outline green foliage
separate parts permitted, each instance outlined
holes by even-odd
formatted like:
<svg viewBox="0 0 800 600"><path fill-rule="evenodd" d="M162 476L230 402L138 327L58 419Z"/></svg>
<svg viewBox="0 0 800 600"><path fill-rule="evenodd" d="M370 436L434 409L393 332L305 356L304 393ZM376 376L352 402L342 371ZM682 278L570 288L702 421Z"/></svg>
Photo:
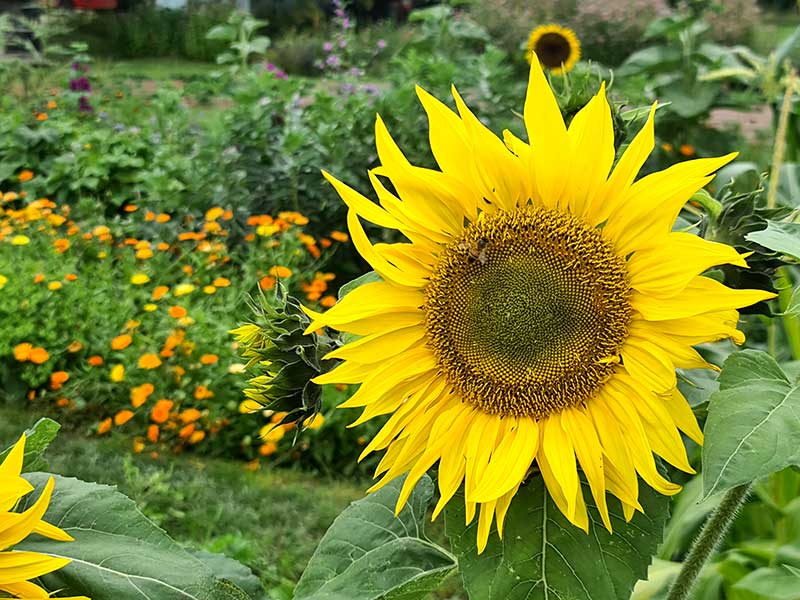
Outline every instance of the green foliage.
<svg viewBox="0 0 800 600"><path fill-rule="evenodd" d="M26 437L23 470L25 472L40 470L46 467L46 463L43 455L47 449L50 443L54 441L60 429L60 424L53 420L48 418L41 418L28 430L25 433ZM11 449L10 447L0 453L0 464L4 461Z"/></svg>
<svg viewBox="0 0 800 600"><path fill-rule="evenodd" d="M773 473L792 465L800 465L800 391L792 383L773 358L762 352L747 350L734 354L727 360L719 378L720 390L711 396L705 430L705 443L703 451L703 476L705 497L709 496Z"/></svg>
<svg viewBox="0 0 800 600"><path fill-rule="evenodd" d="M56 487L45 518L71 534L76 541L67 544L42 538L30 538L17 545L15 549L63 556L73 560L66 568L41 577L48 589L59 589L75 595L85 595L97 600L131 600L149 596L172 600L191 598L197 600L239 600L250 597L232 583L218 578L206 563L194 557L178 545L140 513L133 502L112 488L56 475ZM32 498L37 498L50 474L34 473L26 477L38 490L23 501L21 509L28 508Z"/></svg>
<svg viewBox="0 0 800 600"><path fill-rule="evenodd" d="M455 559L450 553L425 538L423 531L424 518L433 496L433 482L425 475L416 486L403 510L395 518L394 509L404 478L393 481L378 491L354 503L339 515L320 542L295 590L295 600L336 600L346 597L353 600L394 600L423 598L433 591L456 567Z"/></svg>
<svg viewBox="0 0 800 600"><path fill-rule="evenodd" d="M766 230L752 232L747 235L747 239L778 253L788 255L796 260L800 260L800 223L792 223L768 221Z"/></svg>
<svg viewBox="0 0 800 600"><path fill-rule="evenodd" d="M486 550L479 556L475 546L477 523L466 526L463 496L456 496L445 508L446 531L459 562L459 569L471 599L490 600L545 599L552 597L568 597L577 600L627 600L636 581L644 577L652 555L660 542L669 512L669 500L650 489L640 488L640 500L645 514L638 514L627 524L619 511L609 510L614 531L613 536L605 530L593 506L589 505L590 515L588 534L575 527L554 504L541 477L535 474L519 491L512 502L506 518L502 541L492 530ZM590 497L588 486L584 486L584 497Z"/></svg>
<svg viewBox="0 0 800 600"><path fill-rule="evenodd" d="M235 11L230 14L226 23L212 28L206 34L207 39L223 42L227 45L226 51L221 53L217 56L217 64L229 65L233 69L245 69L255 57L263 56L270 45L270 38L256 33L268 23L254 18L248 13Z"/></svg>

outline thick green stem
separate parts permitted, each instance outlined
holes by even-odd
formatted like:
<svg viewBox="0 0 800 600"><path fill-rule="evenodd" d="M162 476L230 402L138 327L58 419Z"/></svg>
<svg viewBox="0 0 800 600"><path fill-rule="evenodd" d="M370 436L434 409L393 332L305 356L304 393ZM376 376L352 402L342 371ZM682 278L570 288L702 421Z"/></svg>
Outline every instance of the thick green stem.
<svg viewBox="0 0 800 600"><path fill-rule="evenodd" d="M689 553L677 578L670 589L667 600L687 600L703 567L707 561L714 553L724 538L750 491L750 484L745 484L734 488L728 491L717 508L706 521L700 533L693 543Z"/></svg>

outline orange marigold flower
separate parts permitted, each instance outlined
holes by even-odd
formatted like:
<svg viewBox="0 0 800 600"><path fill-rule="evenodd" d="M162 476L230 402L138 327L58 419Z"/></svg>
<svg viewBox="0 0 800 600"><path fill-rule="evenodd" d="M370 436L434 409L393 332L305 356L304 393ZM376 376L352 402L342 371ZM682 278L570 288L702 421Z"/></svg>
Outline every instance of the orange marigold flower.
<svg viewBox="0 0 800 600"><path fill-rule="evenodd" d="M321 256L321 252L317 246L315 245L310 245L306 247L306 248L310 255L311 254L314 258L318 258Z"/></svg>
<svg viewBox="0 0 800 600"><path fill-rule="evenodd" d="M152 443L157 443L159 438L160 432L159 427L156 425L149 425L147 432L147 439Z"/></svg>
<svg viewBox="0 0 800 600"><path fill-rule="evenodd" d="M56 371L51 374L50 379L50 385L51 389L56 390L60 389L63 385L70 377L69 373L62 371Z"/></svg>
<svg viewBox="0 0 800 600"><path fill-rule="evenodd" d="M63 254L69 249L70 245L70 241L65 238L56 239L56 240L52 243L57 252Z"/></svg>
<svg viewBox="0 0 800 600"><path fill-rule="evenodd" d="M21 171L18 177L19 181L22 183L28 182L34 178L34 173L30 170L25 170Z"/></svg>
<svg viewBox="0 0 800 600"><path fill-rule="evenodd" d="M199 400L214 397L214 393L204 385L198 385L194 391L194 398Z"/></svg>
<svg viewBox="0 0 800 600"><path fill-rule="evenodd" d="M193 432L189 439L189 444L196 444L204 440L206 436L206 432L202 430L198 430Z"/></svg>
<svg viewBox="0 0 800 600"><path fill-rule="evenodd" d="M58 106L57 102L53 100L49 100L47 103L47 107L49 110L53 110L57 108Z"/></svg>
<svg viewBox="0 0 800 600"><path fill-rule="evenodd" d="M138 206L137 206L133 204L126 204L123 208L124 211L129 213L134 212L138 210Z"/></svg>
<svg viewBox="0 0 800 600"><path fill-rule="evenodd" d="M276 443L272 442L267 442L259 447L259 454L266 457L271 455L275 453L278 448Z"/></svg>
<svg viewBox="0 0 800 600"><path fill-rule="evenodd" d="M161 299L165 294L169 292L169 287L164 285L159 285L154 288L152 295L152 299L157 301Z"/></svg>
<svg viewBox="0 0 800 600"><path fill-rule="evenodd" d="M83 349L83 345L79 340L78 342L77 340L72 342L68 345L67 350L70 353L76 353Z"/></svg>
<svg viewBox="0 0 800 600"><path fill-rule="evenodd" d="M184 439L189 438L194 432L196 428L194 424L189 424L180 429L179 434L179 438Z"/></svg>
<svg viewBox="0 0 800 600"><path fill-rule="evenodd" d="M76 281L79 277L75 274L73 273L69 273L65 275L65 280L72 282Z"/></svg>
<svg viewBox="0 0 800 600"><path fill-rule="evenodd" d="M135 412L125 409L118 412L114 417L114 424L117 426L122 426L133 418Z"/></svg>
<svg viewBox="0 0 800 600"><path fill-rule="evenodd" d="M270 268L269 273L271 275L274 277L284 279L291 277L292 272L289 268L282 266L274 266Z"/></svg>
<svg viewBox="0 0 800 600"><path fill-rule="evenodd" d="M151 412L150 417L153 422L158 423L164 423L168 420L170 412L174 405L173 401L165 399L160 399L155 405Z"/></svg>
<svg viewBox="0 0 800 600"><path fill-rule="evenodd" d="M140 260L146 260L153 257L153 251L149 248L143 248L136 251L135 257Z"/></svg>
<svg viewBox="0 0 800 600"><path fill-rule="evenodd" d="M346 233L339 231L334 231L329 235L333 240L344 243L349 241L349 237Z"/></svg>
<svg viewBox="0 0 800 600"><path fill-rule="evenodd" d="M145 214L145 221L154 221L156 217L155 213L151 211L147 210Z"/></svg>
<svg viewBox="0 0 800 600"><path fill-rule="evenodd" d="M219 359L217 355L213 354L203 354L200 358L200 362L205 365L209 365L217 363Z"/></svg>
<svg viewBox="0 0 800 600"><path fill-rule="evenodd" d="M44 121L48 119L48 117L47 113L40 112L36 114L36 117L37 121Z"/></svg>
<svg viewBox="0 0 800 600"><path fill-rule="evenodd" d="M185 308L176 305L169 308L169 315L174 318L179 319L184 317L188 314Z"/></svg>
<svg viewBox="0 0 800 600"><path fill-rule="evenodd" d="M43 282L45 279L45 275L42 273L37 273L34 277L34 283L38 284Z"/></svg>
<svg viewBox="0 0 800 600"><path fill-rule="evenodd" d="M65 408L70 407L72 401L67 398L63 397L59 397L55 402L55 405L59 408Z"/></svg>
<svg viewBox="0 0 800 600"><path fill-rule="evenodd" d="M686 157L692 157L695 153L695 149L692 145L688 144L682 144L679 148L680 154Z"/></svg>
<svg viewBox="0 0 800 600"><path fill-rule="evenodd" d="M138 360L138 364L139 368L146 369L154 369L160 366L162 363L158 355L150 353L141 355Z"/></svg>
<svg viewBox="0 0 800 600"><path fill-rule="evenodd" d="M165 251L169 249L170 245L165 242L161 242L156 245L157 250L161 251Z"/></svg>
<svg viewBox="0 0 800 600"><path fill-rule="evenodd" d="M320 300L320 304L324 307L328 308L334 306L336 303L336 297L331 295L326 295Z"/></svg>
<svg viewBox="0 0 800 600"><path fill-rule="evenodd" d="M227 287L231 285L231 281L228 279L224 277L219 277L213 280L212 284L216 287Z"/></svg>
<svg viewBox="0 0 800 600"><path fill-rule="evenodd" d="M232 219L233 217L233 211L229 209L228 209L226 210L225 210L221 217L222 219L227 221Z"/></svg>
<svg viewBox="0 0 800 600"><path fill-rule="evenodd" d="M263 276L259 282L259 285L261 289L266 291L271 290L275 287L276 281L275 277L267 276Z"/></svg>
<svg viewBox="0 0 800 600"><path fill-rule="evenodd" d="M662 150L663 150L668 153L673 151L673 145L669 143L662 143L661 146Z"/></svg>
<svg viewBox="0 0 800 600"><path fill-rule="evenodd" d="M332 245L332 241L328 238L321 238L320 241L320 245L324 248L328 248Z"/></svg>
<svg viewBox="0 0 800 600"><path fill-rule="evenodd" d="M102 357L98 355L93 355L89 357L88 357L87 361L89 365L95 367L100 366L102 365L104 361Z"/></svg>
<svg viewBox="0 0 800 600"><path fill-rule="evenodd" d="M156 222L159 223L165 223L171 220L171 216L169 214L163 213L159 213L155 218Z"/></svg>
<svg viewBox="0 0 800 600"><path fill-rule="evenodd" d="M112 419L109 417L100 422L97 429L97 435L105 435L111 430L112 426Z"/></svg>
<svg viewBox="0 0 800 600"><path fill-rule="evenodd" d="M182 267L182 271L187 275L192 275L193 273L193 267L190 265L185 265Z"/></svg>
<svg viewBox="0 0 800 600"><path fill-rule="evenodd" d="M110 345L112 350L122 350L130 346L132 342L132 337L127 334L123 334L113 338Z"/></svg>
<svg viewBox="0 0 800 600"><path fill-rule="evenodd" d="M36 364L42 364L48 360L50 356L48 352L44 348L39 347L31 349L29 360Z"/></svg>
<svg viewBox="0 0 800 600"><path fill-rule="evenodd" d="M194 408L189 408L180 413L179 417L182 422L186 424L194 422L201 418L202 414L198 409Z"/></svg>
<svg viewBox="0 0 800 600"><path fill-rule="evenodd" d="M138 408L145 404L148 398L154 392L154 386L150 383L145 383L139 386L136 386L131 389L130 396L131 403L134 408Z"/></svg>
<svg viewBox="0 0 800 600"><path fill-rule="evenodd" d="M15 346L14 351L14 356L17 361L23 362L29 360L31 353L33 349L33 344L27 343L21 343Z"/></svg>

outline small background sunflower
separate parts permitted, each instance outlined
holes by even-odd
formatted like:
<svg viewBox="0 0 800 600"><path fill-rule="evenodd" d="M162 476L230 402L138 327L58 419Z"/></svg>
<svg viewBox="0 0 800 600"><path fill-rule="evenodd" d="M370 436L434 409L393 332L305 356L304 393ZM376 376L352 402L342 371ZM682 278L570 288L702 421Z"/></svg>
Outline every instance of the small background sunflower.
<svg viewBox="0 0 800 600"><path fill-rule="evenodd" d="M557 74L562 74L572 70L581 57L581 47L578 37L572 29L554 24L549 24L536 27L531 32L528 39L526 56L529 64L535 54L538 58L543 68Z"/></svg>

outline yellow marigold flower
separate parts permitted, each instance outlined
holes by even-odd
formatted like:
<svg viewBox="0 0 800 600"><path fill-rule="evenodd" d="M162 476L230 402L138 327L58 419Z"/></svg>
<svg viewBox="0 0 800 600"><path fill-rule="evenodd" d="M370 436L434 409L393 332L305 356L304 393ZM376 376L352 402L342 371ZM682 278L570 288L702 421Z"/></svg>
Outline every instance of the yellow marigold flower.
<svg viewBox="0 0 800 600"><path fill-rule="evenodd" d="M195 286L191 284L179 284L174 288L173 293L176 297L187 295L191 293L195 290Z"/></svg>
<svg viewBox="0 0 800 600"><path fill-rule="evenodd" d="M160 366L162 363L160 359L156 354L149 353L143 355L139 357L138 362L139 368L146 369L154 369Z"/></svg>
<svg viewBox="0 0 800 600"><path fill-rule="evenodd" d="M526 57L529 63L533 61L535 55L542 67L557 75L565 73L571 70L579 60L581 56L581 50L580 43L574 31L568 28L553 24L536 27L531 33L528 40Z"/></svg>
<svg viewBox="0 0 800 600"><path fill-rule="evenodd" d="M1 274L0 275L0 289L1 289L7 284L8 280L9 279L5 276Z"/></svg>
<svg viewBox="0 0 800 600"><path fill-rule="evenodd" d="M147 312L153 312L157 310L158 309L158 305L153 303L148 303L143 306L143 309Z"/></svg>
<svg viewBox="0 0 800 600"><path fill-rule="evenodd" d="M83 345L80 341L74 340L76 341L71 342L67 348L68 353L76 353L83 349Z"/></svg>
<svg viewBox="0 0 800 600"><path fill-rule="evenodd" d="M30 238L25 235L20 234L15 236L11 239L11 244L17 246L26 245L30 243Z"/></svg>
<svg viewBox="0 0 800 600"><path fill-rule="evenodd" d="M133 439L132 446L132 451L137 454L141 453L145 448L145 444L141 436Z"/></svg>
<svg viewBox="0 0 800 600"><path fill-rule="evenodd" d="M223 215L225 211L222 207L213 207L207 211L205 215L205 221L215 221Z"/></svg>
<svg viewBox="0 0 800 600"><path fill-rule="evenodd" d="M23 183L32 180L34 177L34 173L30 170L25 170L21 171L18 177L19 181Z"/></svg>
<svg viewBox="0 0 800 600"><path fill-rule="evenodd" d="M285 436L285 429L280 425L269 424L262 427L259 433L259 437L266 442L278 442Z"/></svg>
<svg viewBox="0 0 800 600"><path fill-rule="evenodd" d="M202 430L195 430L189 438L189 443L193 445L198 443L204 440L206 436L206 432Z"/></svg>
<svg viewBox="0 0 800 600"><path fill-rule="evenodd" d="M53 281L53 282L48 283L48 289L52 291L56 291L62 288L63 284L61 282L57 281Z"/></svg>
<svg viewBox="0 0 800 600"><path fill-rule="evenodd" d="M122 350L128 347L132 342L132 337L127 334L122 334L112 339L110 345L112 350Z"/></svg>
<svg viewBox="0 0 800 600"><path fill-rule="evenodd" d="M153 251L149 248L143 248L136 251L135 257L140 260L146 260L153 257Z"/></svg>
<svg viewBox="0 0 800 600"><path fill-rule="evenodd" d="M325 421L325 418L322 414L318 413L317 414L304 420L303 427L308 428L312 430L317 430L321 428Z"/></svg>
<svg viewBox="0 0 800 600"><path fill-rule="evenodd" d="M203 292L208 295L212 295L216 293L217 289L214 285L208 285L203 287Z"/></svg>
<svg viewBox="0 0 800 600"><path fill-rule="evenodd" d="M112 368L110 372L110 381L118 383L123 381L125 377L125 369L124 365L120 364L115 364Z"/></svg>
<svg viewBox="0 0 800 600"><path fill-rule="evenodd" d="M130 278L130 282L135 285L142 285L147 283L150 281L150 277L146 274L142 273L137 273Z"/></svg>
<svg viewBox="0 0 800 600"><path fill-rule="evenodd" d="M326 326L360 336L325 356L344 364L314 379L317 384L361 383L356 393L340 406L364 408L358 423L396 411L362 455L385 449L375 489L408 472L396 506L400 511L421 476L437 462L440 499L433 512L436 517L463 484L468 516L478 514L477 549L483 552L495 519L499 531L513 497L528 476L541 477L556 506L578 527L588 530L588 514L577 467L581 466L602 522L611 530L607 493L619 499L626 519L639 509L639 477L660 493L671 495L681 489L658 472L653 453L687 473L693 473L679 431L701 444L704 439L689 405L678 389L675 368L710 368L693 345L727 338L742 344L737 309L775 296L759 290L733 290L701 273L719 264L747 265L734 248L671 229L683 204L737 154L684 162L634 181L654 146L654 106L645 124L616 163L612 118L604 86L567 126L538 60L533 60L524 110L528 142L506 132L501 140L480 122L453 89L457 113L418 87L418 95L428 115L432 153L442 172L411 166L379 117L375 129L381 175L392 183L391 191L373 172L370 178L381 203L376 204L325 172L325 176L349 206L347 221L353 244L381 278L354 289L325 313L304 309L312 320L307 333ZM360 219L403 233L408 243L371 244Z"/></svg>

